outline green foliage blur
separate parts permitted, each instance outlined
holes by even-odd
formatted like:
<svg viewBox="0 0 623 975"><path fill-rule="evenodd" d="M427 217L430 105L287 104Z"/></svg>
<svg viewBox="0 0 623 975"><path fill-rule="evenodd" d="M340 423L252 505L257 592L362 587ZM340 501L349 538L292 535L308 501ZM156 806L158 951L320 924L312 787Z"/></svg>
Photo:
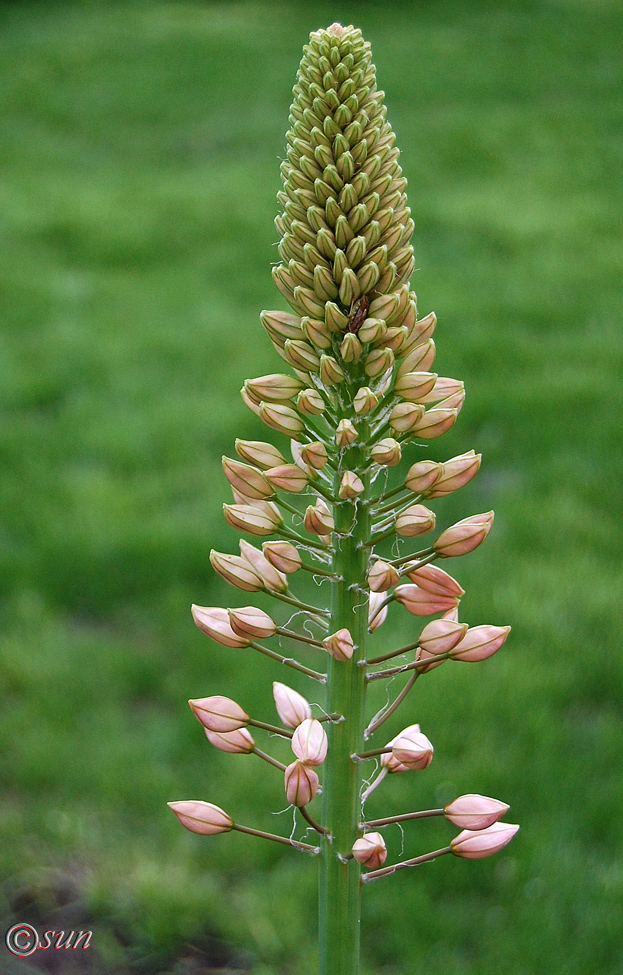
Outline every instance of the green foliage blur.
<svg viewBox="0 0 623 975"><path fill-rule="evenodd" d="M442 803L465 791L508 800L522 832L497 858L471 863L448 857L365 889L365 975L622 974L623 700L621 526L623 95L623 10L615 0L495 0L407 2L120 2L5 3L0 6L0 459L0 910L6 926L16 921L15 890L46 906L61 882L69 885L95 918L103 972L179 972L171 958L203 937L232 947L225 970L265 975L312 975L315 964L315 863L302 856L239 834L202 839L182 831L164 802L197 797L219 803L241 822L290 834L281 777L251 757L216 754L185 703L189 697L228 693L259 717L274 721L270 682L280 678L310 694L310 687L250 652L220 649L193 627L188 605L244 605L250 599L219 584L207 561L210 548L234 552L238 541L220 514L230 496L219 463L236 438L267 438L237 394L244 378L282 368L259 323L259 309L284 306L269 277L277 236L273 224L291 87L308 32L338 19L361 27L372 48L411 191L420 314L437 311L437 371L466 380L467 401L456 428L427 452L439 460L473 447L485 455L478 479L436 506L439 526L494 507L495 528L483 548L449 567L466 589L461 618L514 626L511 638L496 658L478 665L448 664L424 678L387 733L418 719L437 748L431 768L386 783L369 804L376 817ZM404 855L415 856L449 840L451 826L425 821L405 828ZM380 653L412 634L415 621L396 609L375 638ZM401 835L387 831L392 857L400 855Z"/></svg>

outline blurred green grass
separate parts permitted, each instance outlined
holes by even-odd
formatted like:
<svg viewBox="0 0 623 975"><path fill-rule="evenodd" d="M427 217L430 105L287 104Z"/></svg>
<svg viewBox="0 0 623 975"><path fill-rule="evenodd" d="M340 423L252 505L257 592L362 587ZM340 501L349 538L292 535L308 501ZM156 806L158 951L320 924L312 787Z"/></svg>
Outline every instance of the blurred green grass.
<svg viewBox="0 0 623 975"><path fill-rule="evenodd" d="M1 768L0 867L6 890L24 883L42 896L55 872L71 874L98 917L123 923L137 957L172 950L204 931L251 951L253 975L314 972L315 866L237 835L202 841L179 830L163 803L184 796L205 797L258 827L272 828L283 801L278 776L263 775L253 761L210 752L184 701L210 692L230 693L257 714L271 714L270 681L284 676L275 666L213 646L191 625L188 605L235 602L214 578L207 559L210 547L233 551L237 541L219 514L226 492L219 459L239 437L265 436L236 393L244 378L279 366L257 320L261 307L282 307L268 274L276 255L273 223L291 86L307 32L337 19L359 24L370 41L411 190L420 310L438 311L438 369L466 380L468 398L458 426L429 452L440 459L474 446L485 456L476 482L436 506L440 525L494 506L497 524L485 547L451 568L467 590L463 605L468 622L513 623L513 638L495 659L478 667L443 667L421 683L410 712L436 744L436 760L424 776L396 782L374 801L375 815L443 801L464 790L507 799L523 831L500 858L480 863L446 862L375 885L366 891L365 973L450 975L623 973L620 905L623 892L621 538L621 262L623 14L616 3L573 0L455 3L10 3L0 6L0 404ZM445 831L428 824L406 835L407 854L426 851ZM380 649L408 634L408 622L396 615L376 639ZM124 969L110 941L107 971Z"/></svg>

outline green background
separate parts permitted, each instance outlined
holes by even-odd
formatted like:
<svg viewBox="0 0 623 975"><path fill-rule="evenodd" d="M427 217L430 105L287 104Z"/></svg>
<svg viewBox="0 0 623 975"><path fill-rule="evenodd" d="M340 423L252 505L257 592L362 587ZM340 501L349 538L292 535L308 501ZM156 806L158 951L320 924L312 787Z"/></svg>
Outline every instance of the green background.
<svg viewBox="0 0 623 975"><path fill-rule="evenodd" d="M267 436L237 395L244 378L282 368L259 323L259 309L285 307L269 278L277 234L273 226L291 87L308 32L338 19L359 25L370 42L410 186L420 314L437 311L437 372L466 380L467 401L456 428L428 451L440 460L472 447L483 452L483 469L471 486L436 504L439 525L494 507L496 524L484 547L449 567L466 589L461 618L514 626L504 651L480 666L447 665L421 680L394 729L418 719L437 748L431 768L388 782L369 805L376 816L433 805L472 790L504 799L522 829L506 852L474 864L448 857L365 889L365 975L622 974L623 682L621 607L621 262L623 135L623 11L614 0L381 3L5 3L0 6L0 461L0 866L3 925L31 919L95 929L88 962L94 972L251 972L255 975L309 975L315 964L315 864L296 853L240 835L200 838L182 831L164 805L168 799L203 798L219 803L245 824L290 833L280 775L250 757L215 754L185 703L188 698L227 692L260 718L275 720L269 684L276 678L310 690L252 653L219 649L193 627L188 604L242 605L250 599L220 585L208 563L209 548L235 552L237 537L222 521L220 506L230 496L219 463L235 439ZM453 834L449 825L425 821L405 829L405 856L426 852ZM396 609L374 639L380 653L412 635L415 621ZM398 829L387 833L393 858L401 853Z"/></svg>

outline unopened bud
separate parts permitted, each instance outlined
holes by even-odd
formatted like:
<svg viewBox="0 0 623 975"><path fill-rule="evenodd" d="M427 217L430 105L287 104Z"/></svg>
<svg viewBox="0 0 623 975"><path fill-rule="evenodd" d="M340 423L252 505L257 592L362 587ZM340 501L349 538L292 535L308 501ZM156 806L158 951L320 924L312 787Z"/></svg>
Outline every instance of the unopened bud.
<svg viewBox="0 0 623 975"><path fill-rule="evenodd" d="M403 402L397 404L390 413L389 422L391 429L397 433L407 433L414 430L422 418L424 413L424 407L418 404Z"/></svg>
<svg viewBox="0 0 623 975"><path fill-rule="evenodd" d="M322 355L320 359L320 379L324 386L331 386L341 383L345 377L345 373L333 356Z"/></svg>
<svg viewBox="0 0 623 975"><path fill-rule="evenodd" d="M460 521L444 531L434 543L433 547L438 556L442 558L460 556L469 553L481 544L487 536L493 523L494 511L471 516Z"/></svg>
<svg viewBox="0 0 623 975"><path fill-rule="evenodd" d="M368 344L382 340L387 333L387 326L385 321L379 318L368 317L359 330L358 337L363 344Z"/></svg>
<svg viewBox="0 0 623 975"><path fill-rule="evenodd" d="M272 487L290 493L299 493L307 487L308 483L308 479L305 473L295 464L287 464L268 469L265 473L265 478Z"/></svg>
<svg viewBox="0 0 623 975"><path fill-rule="evenodd" d="M305 429L305 425L297 413L292 408L279 404L270 404L262 403L259 409L260 418L270 427L275 430L284 434L289 437L294 437Z"/></svg>
<svg viewBox="0 0 623 975"><path fill-rule="evenodd" d="M463 624L444 618L429 622L423 629L418 642L420 648L430 655L436 655L449 652L460 642L467 631L467 624Z"/></svg>
<svg viewBox="0 0 623 975"><path fill-rule="evenodd" d="M426 404L431 404L438 403L447 398L456 395L457 393L464 392L464 384L462 381L446 377L438 377L434 385L421 401Z"/></svg>
<svg viewBox="0 0 623 975"><path fill-rule="evenodd" d="M371 317L387 320L392 320L397 315L400 300L398 294L386 294L374 299L370 304L368 312Z"/></svg>
<svg viewBox="0 0 623 975"><path fill-rule="evenodd" d="M263 536L272 534L283 524L282 519L274 507L265 502L261 502L257 505L233 505L223 504L225 519L230 526L238 530L257 536Z"/></svg>
<svg viewBox="0 0 623 975"><path fill-rule="evenodd" d="M306 415L320 415L325 411L326 405L324 400L318 390L311 388L306 388L297 396L297 409L302 413Z"/></svg>
<svg viewBox="0 0 623 975"><path fill-rule="evenodd" d="M494 654L504 644L510 631L511 627L507 626L502 627L490 625L480 625L468 629L465 635L458 645L450 652L451 659L469 662L476 662L486 659Z"/></svg>
<svg viewBox="0 0 623 975"><path fill-rule="evenodd" d="M247 441L236 438L235 445L236 451L242 459L264 470L285 463L285 459L279 450L271 444L259 441Z"/></svg>
<svg viewBox="0 0 623 975"><path fill-rule="evenodd" d="M312 470L304 460L302 455L303 445L296 440L292 439L290 444L291 448L292 457L295 463L307 476L311 476Z"/></svg>
<svg viewBox="0 0 623 975"><path fill-rule="evenodd" d="M282 374L271 374L253 379L246 380L245 387L260 401L277 402L290 400L303 388L303 384L298 378Z"/></svg>
<svg viewBox="0 0 623 975"><path fill-rule="evenodd" d="M348 500L357 497L363 493L365 489L364 485L360 478L352 471L346 471L342 478L338 494L341 500Z"/></svg>
<svg viewBox="0 0 623 975"><path fill-rule="evenodd" d="M455 579L443 570L432 564L428 564L407 572L407 578L422 589L432 594L452 597L459 599L466 593Z"/></svg>
<svg viewBox="0 0 623 975"><path fill-rule="evenodd" d="M275 634L277 627L269 615L260 609L252 606L229 609L229 617L232 630L238 635L253 641L260 639L266 639L271 637Z"/></svg>
<svg viewBox="0 0 623 975"><path fill-rule="evenodd" d="M248 714L233 700L223 696L217 695L201 699L188 700L189 706L195 715L204 727L212 731L227 732L236 730L247 725L249 718Z"/></svg>
<svg viewBox="0 0 623 975"><path fill-rule="evenodd" d="M353 857L362 864L371 869L375 869L380 867L385 863L387 856L387 849L383 836L378 832L370 832L355 841L352 848Z"/></svg>
<svg viewBox="0 0 623 975"><path fill-rule="evenodd" d="M291 543L286 541L276 541L272 542L265 542L262 546L262 552L271 565L282 573L293 574L301 568L302 560L297 548Z"/></svg>
<svg viewBox="0 0 623 975"><path fill-rule="evenodd" d="M309 533L321 536L326 536L335 530L335 522L326 504L319 500L315 506L308 506L304 516L304 527Z"/></svg>
<svg viewBox="0 0 623 975"><path fill-rule="evenodd" d="M410 769L420 770L426 768L433 759L433 747L430 741L419 729L419 725L413 725L403 730L394 740L392 744L392 754L396 760Z"/></svg>
<svg viewBox="0 0 623 975"><path fill-rule="evenodd" d="M446 496L462 487L470 481L478 471L480 467L482 455L470 451L453 458L441 465L441 472L440 476L429 493L429 498L436 498Z"/></svg>
<svg viewBox="0 0 623 975"><path fill-rule="evenodd" d="M343 361L349 363L359 360L364 351L359 337L353 333L349 332L345 336L340 346L340 354Z"/></svg>
<svg viewBox="0 0 623 975"><path fill-rule="evenodd" d="M435 408L425 412L423 416L416 422L411 431L414 436L423 439L433 439L442 435L452 427L456 420L458 413L456 409Z"/></svg>
<svg viewBox="0 0 623 975"><path fill-rule="evenodd" d="M358 433L354 425L349 419L342 419L338 424L336 430L336 442L338 447L344 447L353 443L358 438Z"/></svg>
<svg viewBox="0 0 623 975"><path fill-rule="evenodd" d="M328 741L326 733L321 723L313 718L307 718L297 726L292 739L292 749L297 759L309 766L320 766L324 761L327 753Z"/></svg>
<svg viewBox="0 0 623 975"><path fill-rule="evenodd" d="M327 324L333 331L342 332L349 326L349 318L339 309L338 305L329 300L325 305L325 316ZM332 244L335 252L335 243Z"/></svg>
<svg viewBox="0 0 623 975"><path fill-rule="evenodd" d="M319 356L313 347L308 343L304 341L294 340L289 340L285 342L284 352L286 361L296 368L306 373L312 372L317 373L319 366Z"/></svg>
<svg viewBox="0 0 623 975"><path fill-rule="evenodd" d="M234 489L249 499L265 500L273 495L274 491L261 473L253 468L239 461L223 456L222 464L225 475Z"/></svg>
<svg viewBox="0 0 623 975"><path fill-rule="evenodd" d="M418 616L432 615L439 612L444 612L452 608L457 604L458 600L453 597L430 594L416 585L403 584L394 590L394 598L405 607L410 614Z"/></svg>
<svg viewBox="0 0 623 975"><path fill-rule="evenodd" d="M203 835L213 835L229 831L233 828L234 822L224 810L216 805L200 800L171 802L167 803L182 825L192 832Z"/></svg>
<svg viewBox="0 0 623 975"><path fill-rule="evenodd" d="M379 612L379 607L385 598L383 593L371 591L369 599L369 611L368 615L369 629L371 633L381 626L387 617L388 607L384 606Z"/></svg>
<svg viewBox="0 0 623 975"><path fill-rule="evenodd" d="M216 642L226 647L235 648L243 648L249 646L250 641L235 634L231 627L227 610L219 607L203 607L192 605L191 610L194 621L198 628L204 632Z"/></svg>
<svg viewBox="0 0 623 975"><path fill-rule="evenodd" d="M317 319L307 317L302 320L302 325L303 331L306 337L313 346L318 349L323 350L331 348L332 342L331 331L324 321Z"/></svg>
<svg viewBox="0 0 623 975"><path fill-rule="evenodd" d="M279 682L273 682L273 695L277 712L283 724L290 729L295 729L304 721L312 717L311 707L305 698L295 690Z"/></svg>
<svg viewBox="0 0 623 975"><path fill-rule="evenodd" d="M205 728L206 735L211 744L218 749L224 752L232 754L249 754L254 750L255 744L254 739L246 728L242 728L229 732L218 732Z"/></svg>
<svg viewBox="0 0 623 975"><path fill-rule="evenodd" d="M455 825L471 831L479 831L487 828L500 819L510 809L509 805L498 800L476 794L468 794L459 797L444 807L444 817Z"/></svg>
<svg viewBox="0 0 623 975"><path fill-rule="evenodd" d="M301 317L292 314L279 311L262 311L260 314L260 319L264 327L273 341L279 344L283 347L287 339L301 339L303 335L301 327Z"/></svg>
<svg viewBox="0 0 623 975"><path fill-rule="evenodd" d="M367 356L365 361L364 370L367 376L374 378L382 375L394 365L395 357L391 349L385 348L373 349Z"/></svg>
<svg viewBox="0 0 623 975"><path fill-rule="evenodd" d="M377 560L369 571L367 579L370 590L374 592L385 592L399 583L400 577L394 567L381 560Z"/></svg>
<svg viewBox="0 0 623 975"><path fill-rule="evenodd" d="M434 361L436 348L432 338L415 348L403 359L396 372L396 378L399 379L411 372L428 372Z"/></svg>
<svg viewBox="0 0 623 975"><path fill-rule="evenodd" d="M260 577L266 589L272 592L285 592L288 587L287 579L284 574L275 567L271 563L260 550L256 548L244 539L240 539L239 544L241 556L249 563Z"/></svg>
<svg viewBox="0 0 623 975"><path fill-rule="evenodd" d="M424 397L434 386L437 374L425 372L411 372L397 379L394 385L394 392L405 400L414 403L424 403Z"/></svg>
<svg viewBox="0 0 623 975"><path fill-rule="evenodd" d="M301 449L301 455L302 459L307 466L316 470L322 470L328 461L328 453L326 447L320 441L304 445Z"/></svg>
<svg viewBox="0 0 623 975"><path fill-rule="evenodd" d="M476 831L464 830L450 842L452 853L460 857L470 859L480 859L495 854L507 845L519 829L519 825L496 822L484 830Z"/></svg>
<svg viewBox="0 0 623 975"><path fill-rule="evenodd" d="M264 581L246 559L238 556L222 553L212 550L210 554L210 561L216 572L230 584L241 590L249 592L258 592L264 588Z"/></svg>
<svg viewBox="0 0 623 975"><path fill-rule="evenodd" d="M404 537L415 537L429 532L434 529L436 518L434 512L420 504L415 504L406 509L396 520L396 533Z"/></svg>
<svg viewBox="0 0 623 975"><path fill-rule="evenodd" d="M329 653L338 661L345 661L351 659L354 651L354 644L352 636L347 628L342 628L326 638L322 641L325 649Z"/></svg>
<svg viewBox="0 0 623 975"><path fill-rule="evenodd" d="M288 802L297 807L305 806L314 798L319 786L319 779L314 770L297 760L287 767L284 774L285 789Z"/></svg>
<svg viewBox="0 0 623 975"><path fill-rule="evenodd" d="M372 459L380 466L395 466L400 462L402 454L400 444L392 438L385 438L377 443L371 450Z"/></svg>
<svg viewBox="0 0 623 975"><path fill-rule="evenodd" d="M358 415L366 415L377 407L379 400L375 393L368 387L361 387L358 391L354 398L353 403L355 411Z"/></svg>

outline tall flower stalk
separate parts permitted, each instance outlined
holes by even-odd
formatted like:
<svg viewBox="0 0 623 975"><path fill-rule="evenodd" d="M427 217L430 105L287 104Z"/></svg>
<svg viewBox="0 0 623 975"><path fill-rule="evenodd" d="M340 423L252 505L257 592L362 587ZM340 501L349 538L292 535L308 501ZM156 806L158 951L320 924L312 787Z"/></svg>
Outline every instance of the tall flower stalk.
<svg viewBox="0 0 623 975"><path fill-rule="evenodd" d="M293 371L246 380L241 393L246 404L272 430L290 440L291 461L270 442L236 440L237 458L223 458L223 469L233 491L233 503L223 505L228 524L254 539L278 536L259 547L241 539L239 555L211 552L213 569L241 592L265 592L277 601L275 618L257 607L192 607L196 625L216 642L228 648L252 648L309 679L316 691L315 712L306 697L280 681L273 688L279 724L251 718L236 701L217 695L189 702L212 744L225 752L256 755L282 772L287 801L300 813L299 838L270 834L238 823L217 805L201 800L169 803L182 824L196 833L210 834L238 830L288 845L319 860L319 947L321 975L356 975L359 971L361 888L370 882L450 853L463 858L482 858L504 847L519 827L499 821L509 806L490 797L464 794L442 809L427 809L379 819L366 819L365 801L391 775L428 767L434 748L418 724L410 723L383 745L372 738L401 707L413 719L411 692L416 680L447 661L478 662L494 654L505 641L510 627L460 623L461 585L436 563L469 553L486 539L494 513L474 514L427 540L418 539L435 531L436 516L427 503L456 491L478 473L481 458L471 450L440 464L422 457L422 447L452 427L464 402L464 383L433 373L435 314L418 319L415 294L408 287L414 263L410 240L413 229L399 157L367 44L358 29L337 24L310 35L295 84L277 225L281 263L273 270L274 282L293 312L263 311L260 318L276 350ZM389 865L382 829L390 824L441 816L463 830L440 849ZM432 617L408 645L373 655L368 640L395 603L417 618ZM375 716L366 714L366 686L398 676L403 682L401 691ZM317 591L331 594L326 605L309 605L290 581L305 569L326 583ZM294 758L287 766L257 746L250 729L288 739ZM415 453L405 478L390 489L389 468L399 465L405 448ZM279 652L284 639L299 646L306 662Z"/></svg>

